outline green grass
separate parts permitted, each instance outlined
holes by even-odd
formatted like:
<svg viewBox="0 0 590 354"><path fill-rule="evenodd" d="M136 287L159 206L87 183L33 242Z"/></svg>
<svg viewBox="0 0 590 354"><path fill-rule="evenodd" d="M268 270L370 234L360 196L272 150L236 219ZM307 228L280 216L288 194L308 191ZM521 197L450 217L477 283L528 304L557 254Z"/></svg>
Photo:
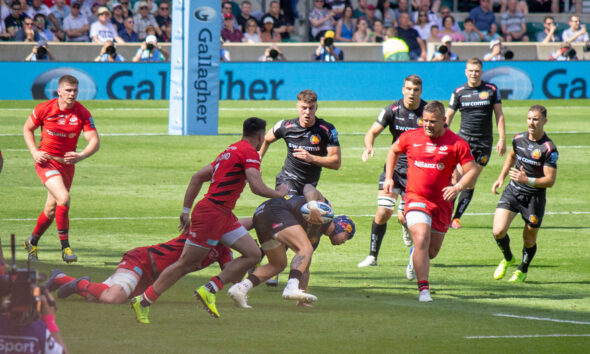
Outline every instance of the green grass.
<svg viewBox="0 0 590 354"><path fill-rule="evenodd" d="M588 336L472 339L468 336L545 335L590 335L590 231L588 225L590 185L590 124L587 118L589 101L539 101L549 108L549 122L546 129L560 151L557 183L547 193L547 212L539 235L537 252L526 283L517 285L491 279L501 254L491 236L492 216L498 197L489 192L504 160L495 154L481 176L462 229L449 231L439 256L432 262L430 277L434 303L418 304L416 284L404 279L408 250L402 243L400 226L391 221L379 258L379 266L361 269L355 265L368 254L371 221L376 207L377 182L391 138L386 131L377 140L376 157L363 165L361 161L363 135L387 102L320 102L319 116L337 125L342 146L343 164L339 171L324 170L319 186L340 213L352 215L357 225L357 236L347 244L334 248L324 239L314 256L309 290L320 299L313 309L298 308L280 298L287 272L282 275L278 289L261 286L250 293L251 310L236 309L224 291L218 298L219 320L215 320L198 307L191 290L219 271L216 265L186 277L165 293L151 311L151 325L137 325L130 307L87 303L78 298L59 300L57 322L72 353L317 352L342 353L375 352L497 353L502 352L567 353L588 352ZM111 274L125 250L177 237L176 229L185 189L192 174L229 144L239 139L242 119L254 115L266 119L270 128L279 119L296 117L295 102L221 102L219 137L167 136L167 101L94 101L84 103L93 114L102 141L98 154L78 165L72 190L71 243L80 260L76 265L62 264L54 225L40 241L40 261L36 266L43 274L58 266L73 276L90 275L94 281L101 281ZM15 233L20 244L30 233L47 195L34 172L33 161L22 140L22 125L35 103L30 101L0 102L0 145L6 162L0 177L0 232L6 255L9 233ZM525 130L526 111L533 101L508 101L504 103L508 136ZM282 140L272 145L262 164L264 182L272 186L284 159L285 149ZM236 215L248 217L263 200L246 189L236 208ZM520 257L522 221L518 216L510 229L513 253ZM498 313L585 322L580 324L494 316ZM25 253L19 248L16 257L23 266ZM457 115L453 128L460 122Z"/></svg>

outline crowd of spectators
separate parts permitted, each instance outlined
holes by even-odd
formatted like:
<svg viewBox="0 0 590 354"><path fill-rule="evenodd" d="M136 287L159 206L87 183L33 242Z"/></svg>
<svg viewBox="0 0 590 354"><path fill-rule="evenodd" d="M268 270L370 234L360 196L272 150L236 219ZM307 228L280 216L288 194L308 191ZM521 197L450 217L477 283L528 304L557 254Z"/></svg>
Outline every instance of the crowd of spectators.
<svg viewBox="0 0 590 354"><path fill-rule="evenodd" d="M461 22L457 21L446 2L437 0L312 0L308 14L297 13L297 0L274 0L266 2L268 8L253 12L252 0L221 0L221 36L223 42L274 43L273 50L280 51L275 44L303 39L320 42L319 51L327 37L334 42L380 43L396 37L407 45L407 54L411 60L457 60L457 56L450 50L453 42L487 42L490 46L490 57L502 58L498 51L501 43L534 41L542 43L560 43L589 42L588 34L578 15L582 8L582 0L459 0L457 12L468 13L467 17L460 16ZM0 0L0 40L44 43L34 48L47 48L47 43L62 41L104 43L98 61L121 61L125 58L109 55L106 50L120 43L135 42L141 46L135 58L167 58L157 47L157 55L146 54L147 45L169 42L171 37L171 0ZM527 26L527 14L539 12L546 13L542 30L532 34ZM555 22L555 13L576 12L570 16L567 29ZM301 26L306 21L310 32L303 35L295 32L296 24ZM428 43L435 43L438 51L428 59L426 51ZM322 61L341 60L339 55L322 55ZM37 56L31 53L29 60Z"/></svg>

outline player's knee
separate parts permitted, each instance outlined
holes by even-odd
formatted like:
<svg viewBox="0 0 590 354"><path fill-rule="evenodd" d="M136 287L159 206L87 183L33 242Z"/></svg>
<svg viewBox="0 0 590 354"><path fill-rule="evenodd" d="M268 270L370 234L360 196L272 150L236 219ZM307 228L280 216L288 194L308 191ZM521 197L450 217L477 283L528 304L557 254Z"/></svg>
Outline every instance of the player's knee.
<svg viewBox="0 0 590 354"><path fill-rule="evenodd" d="M55 206L53 207L46 207L44 210L44 212L48 219L49 219L53 220L55 217Z"/></svg>
<svg viewBox="0 0 590 354"><path fill-rule="evenodd" d="M103 292L100 297L100 302L108 304L124 304L127 300L127 296L125 292L121 289L120 288L117 292L117 289L112 289L112 288Z"/></svg>
<svg viewBox="0 0 590 354"><path fill-rule="evenodd" d="M57 205L64 206L69 206L70 204L70 197L69 193L64 193L64 194L57 197L56 199Z"/></svg>
<svg viewBox="0 0 590 354"><path fill-rule="evenodd" d="M498 227L494 226L492 232L495 239L500 239L504 238L505 234L506 234L506 230L503 228Z"/></svg>

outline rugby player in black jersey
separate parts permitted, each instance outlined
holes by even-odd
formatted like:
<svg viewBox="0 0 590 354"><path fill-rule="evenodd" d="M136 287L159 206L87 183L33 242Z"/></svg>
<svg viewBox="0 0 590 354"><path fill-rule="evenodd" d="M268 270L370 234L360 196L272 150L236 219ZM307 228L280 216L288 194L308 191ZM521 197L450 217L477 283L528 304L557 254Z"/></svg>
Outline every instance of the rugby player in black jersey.
<svg viewBox="0 0 590 354"><path fill-rule="evenodd" d="M310 184L317 188L322 168L323 167L336 170L341 167L341 152L336 128L331 124L315 116L318 107L317 102L317 94L310 90L302 90L297 97L297 109L300 117L288 120L282 120L276 123L274 127L266 133L264 142L259 152L262 159L270 144L279 139L284 139L287 147L287 155L283 168L276 177L276 187L283 183L288 185L290 189L289 194L302 196L304 184Z"/></svg>
<svg viewBox="0 0 590 354"><path fill-rule="evenodd" d="M495 149L501 157L506 152L505 133L505 125L500 94L497 88L494 84L482 81L482 61L476 57L467 61L465 73L468 82L455 89L451 97L446 115L446 122L449 127L457 110L461 111L461 123L458 135L468 142L476 162L477 172L477 178L489 161L491 154L493 142L493 130L492 115L495 114L499 138ZM461 228L460 219L473 197L474 189L466 189L460 194L451 226L453 228Z"/></svg>
<svg viewBox="0 0 590 354"><path fill-rule="evenodd" d="M516 214L520 213L525 223L523 234L524 241L522 262L509 280L511 282L524 282L527 276L528 269L537 249L536 241L539 229L544 215L546 200L546 188L552 187L556 181L558 152L552 140L548 138L544 131L544 126L547 121L547 109L540 105L533 105L529 110L527 116L528 131L518 134L513 138L512 147L507 156L499 176L492 186L492 192L497 194L508 174L510 180L499 201L495 212L493 226L493 235L503 254L504 258L495 270L493 277L497 280L503 278L508 267L515 262L510 246L510 239L507 233L509 227Z"/></svg>
<svg viewBox="0 0 590 354"><path fill-rule="evenodd" d="M422 87L422 79L416 75L410 75L404 79L402 90L403 98L385 107L381 112L366 134L364 140L365 149L362 156L362 161L366 162L369 157L374 157L374 142L377 136L388 126L392 136L392 144L404 132L421 126L422 113L426 102L421 99ZM357 267L376 266L378 256L382 241L385 235L388 221L394 212L397 196L402 195L398 209L398 220L402 226L402 233L405 244L410 247L413 243L411 236L406 226L405 219L403 214L404 204L403 199L407 178L407 158L403 153L395 167L394 178L394 188L392 193L388 193L383 190L383 185L385 178L385 168L379 179L377 210L371 229L370 253L364 260L359 263Z"/></svg>
<svg viewBox="0 0 590 354"><path fill-rule="evenodd" d="M304 196L293 196L289 198L274 198L266 201L257 208L251 222L240 221L246 225L251 223L254 227L262 249L268 259L268 263L258 267L244 280L228 289L228 293L238 307L247 308L251 307L247 304L247 293L254 287L279 273L286 267L287 261L286 246L295 252L290 267L289 279L282 295L285 300L298 300L298 305L310 304L316 301L317 297L306 292L309 280L309 271L312 255L319 244L322 235L327 235L333 245L341 245L354 236L355 230L354 222L348 217L344 215L336 216L330 223L322 224L319 210L310 208L310 221L305 220L300 210L305 203L313 201L325 201L322 195L311 184L304 185ZM314 210L318 213L314 216Z"/></svg>

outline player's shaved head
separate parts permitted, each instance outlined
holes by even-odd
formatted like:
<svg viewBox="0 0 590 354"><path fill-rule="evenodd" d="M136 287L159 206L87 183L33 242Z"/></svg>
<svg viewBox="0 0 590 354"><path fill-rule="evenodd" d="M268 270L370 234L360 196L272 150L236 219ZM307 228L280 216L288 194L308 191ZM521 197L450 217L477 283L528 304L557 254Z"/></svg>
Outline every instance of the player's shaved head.
<svg viewBox="0 0 590 354"><path fill-rule="evenodd" d="M243 135L244 137L248 137L255 136L261 132L264 133L266 129L266 121L260 118L256 117L251 117L247 119L246 119L243 124Z"/></svg>
<svg viewBox="0 0 590 354"><path fill-rule="evenodd" d="M404 82L410 82L415 85L420 86L422 86L422 79L417 75L410 75L404 79Z"/></svg>
<svg viewBox="0 0 590 354"><path fill-rule="evenodd" d="M544 106L540 105L534 105L530 107L529 112L536 112L540 113L543 118L547 118L547 110Z"/></svg>
<svg viewBox="0 0 590 354"><path fill-rule="evenodd" d="M444 106L441 102L434 100L436 101L432 101L425 105L423 112L428 112L432 114L438 119L445 119L445 111Z"/></svg>
<svg viewBox="0 0 590 354"><path fill-rule="evenodd" d="M317 95L314 91L307 89L305 89L298 93L297 98L297 100L303 102L311 104L313 104L317 102Z"/></svg>
<svg viewBox="0 0 590 354"><path fill-rule="evenodd" d="M58 81L58 86L60 86L63 84L61 83L66 83L74 85L78 85L79 83L79 82L77 78L71 75L63 75Z"/></svg>

